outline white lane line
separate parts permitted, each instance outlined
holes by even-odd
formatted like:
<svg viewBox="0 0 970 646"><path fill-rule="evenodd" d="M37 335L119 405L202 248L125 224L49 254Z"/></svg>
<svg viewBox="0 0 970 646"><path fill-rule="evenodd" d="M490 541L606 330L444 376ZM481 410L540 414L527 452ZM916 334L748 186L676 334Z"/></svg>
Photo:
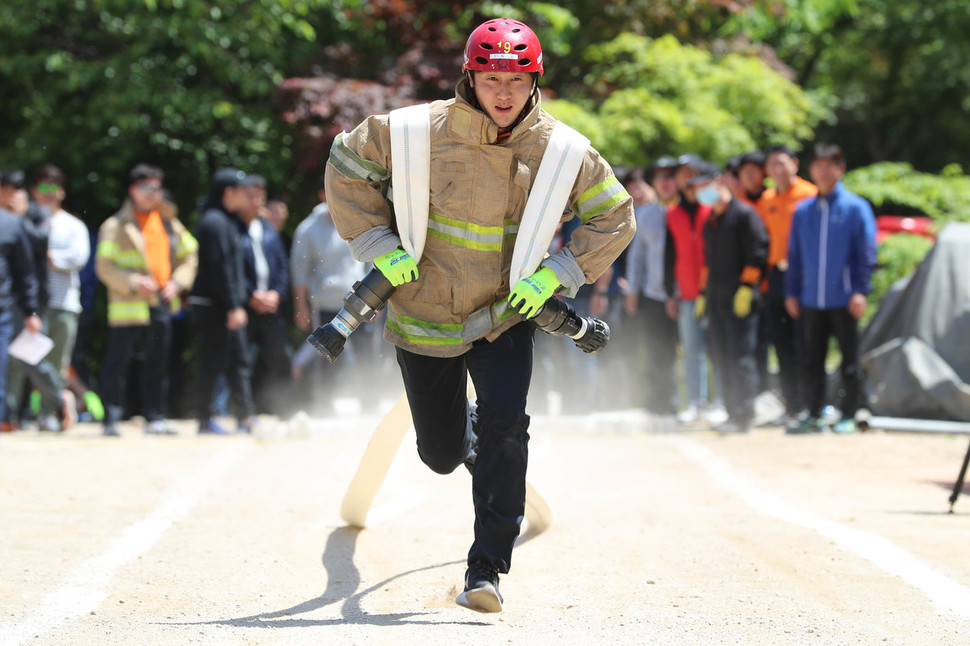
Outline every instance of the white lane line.
<svg viewBox="0 0 970 646"><path fill-rule="evenodd" d="M96 610L107 594L107 590L118 569L133 561L150 549L172 524L184 517L222 478L229 469L251 445L225 448L210 458L195 477L179 483L172 492L148 517L130 526L110 544L107 551L81 564L31 613L22 620L10 626L3 626L0 644L14 646L55 629L76 618Z"/></svg>
<svg viewBox="0 0 970 646"><path fill-rule="evenodd" d="M879 568L902 579L922 591L939 611L970 619L970 589L940 573L908 552L892 544L889 540L874 534L851 528L799 509L773 494L758 489L753 483L732 471L728 464L694 441L686 438L668 438L687 457L701 466L714 482L738 495L759 512L812 530L830 539L843 548L870 561Z"/></svg>

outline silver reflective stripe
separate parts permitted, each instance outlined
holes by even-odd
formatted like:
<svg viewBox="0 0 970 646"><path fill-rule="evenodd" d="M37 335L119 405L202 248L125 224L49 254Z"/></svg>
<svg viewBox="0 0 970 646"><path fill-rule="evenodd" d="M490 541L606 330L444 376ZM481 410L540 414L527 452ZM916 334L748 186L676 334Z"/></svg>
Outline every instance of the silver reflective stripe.
<svg viewBox="0 0 970 646"><path fill-rule="evenodd" d="M462 338L467 343L474 341L486 335L493 328L492 319L492 307L490 306L478 310L472 313L465 322L462 332Z"/></svg>
<svg viewBox="0 0 970 646"><path fill-rule="evenodd" d="M496 325L516 314L505 298L498 302L473 312L464 323L436 323L396 314L391 306L388 312L387 325L389 329L408 340L411 344L434 346L467 344L484 337L494 329Z"/></svg>
<svg viewBox="0 0 970 646"><path fill-rule="evenodd" d="M345 132L341 132L334 140L330 153L330 163L343 175L351 179L357 179L372 183L378 183L388 178L389 172L378 164L364 160L344 144Z"/></svg>
<svg viewBox="0 0 970 646"><path fill-rule="evenodd" d="M457 246L482 251L501 251L505 232L504 227L496 227L480 226L434 214L430 214L428 223L429 235L446 241Z"/></svg>
<svg viewBox="0 0 970 646"><path fill-rule="evenodd" d="M588 190L581 196L577 205L577 211L579 216L584 223L594 216L611 208L626 199L628 195L625 189L615 176L611 176L602 182Z"/></svg>

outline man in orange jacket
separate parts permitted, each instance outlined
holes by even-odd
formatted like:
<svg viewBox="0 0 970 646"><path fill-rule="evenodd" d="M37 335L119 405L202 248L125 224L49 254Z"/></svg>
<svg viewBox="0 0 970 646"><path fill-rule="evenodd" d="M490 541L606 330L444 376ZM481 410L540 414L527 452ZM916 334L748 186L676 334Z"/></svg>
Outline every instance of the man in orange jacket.
<svg viewBox="0 0 970 646"><path fill-rule="evenodd" d="M782 394L786 408L785 414L777 423L787 423L796 420L804 406L800 375L802 371L798 328L795 320L791 318L785 308L785 273L788 267L788 253L789 237L793 215L798 203L819 193L816 186L798 176L799 160L792 148L779 144L766 150L766 173L774 181L774 187L766 190L757 205L769 235L769 247L767 267L768 290L765 296L765 312L771 341L775 348L778 359Z"/></svg>

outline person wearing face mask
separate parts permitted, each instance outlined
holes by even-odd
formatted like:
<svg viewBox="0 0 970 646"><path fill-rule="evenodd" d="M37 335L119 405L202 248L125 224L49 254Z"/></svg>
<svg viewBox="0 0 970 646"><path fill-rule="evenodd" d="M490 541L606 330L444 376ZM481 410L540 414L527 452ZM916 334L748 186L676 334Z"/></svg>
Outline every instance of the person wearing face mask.
<svg viewBox="0 0 970 646"><path fill-rule="evenodd" d="M764 272L768 250L768 235L762 220L754 209L733 196L718 167L712 164L702 169L691 181L698 203L712 209L703 231L704 246L707 264L701 276L701 293L695 302L695 315L708 317L708 345L715 368L722 376L724 402L728 413L728 420L713 429L720 432L748 432L754 416L754 399L757 394L758 377L755 357L759 310L759 284Z"/></svg>

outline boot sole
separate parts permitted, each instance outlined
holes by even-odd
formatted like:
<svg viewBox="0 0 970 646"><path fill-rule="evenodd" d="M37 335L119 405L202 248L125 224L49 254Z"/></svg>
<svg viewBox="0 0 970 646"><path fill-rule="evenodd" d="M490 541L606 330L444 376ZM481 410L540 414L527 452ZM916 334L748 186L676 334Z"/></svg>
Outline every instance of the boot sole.
<svg viewBox="0 0 970 646"><path fill-rule="evenodd" d="M456 603L461 606L478 612L487 613L497 613L502 611L502 602L493 586L489 585L478 589L462 592L456 599Z"/></svg>

